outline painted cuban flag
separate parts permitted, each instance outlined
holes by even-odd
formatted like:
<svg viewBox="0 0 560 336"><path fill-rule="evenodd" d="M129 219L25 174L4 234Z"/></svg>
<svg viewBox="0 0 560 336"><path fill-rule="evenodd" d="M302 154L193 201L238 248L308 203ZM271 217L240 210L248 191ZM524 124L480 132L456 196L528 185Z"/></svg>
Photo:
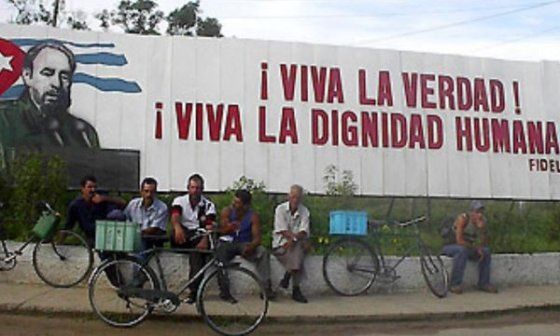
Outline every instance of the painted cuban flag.
<svg viewBox="0 0 560 336"><path fill-rule="evenodd" d="M101 77L90 73L86 70L82 70L82 65L95 65L109 67L127 67L128 61L125 55L116 51L116 47L114 43L82 43L56 39L19 38L7 39L0 38L0 100L10 100L17 99L23 92L24 86L20 79L26 50L36 45L44 43L52 43L65 45L74 53L77 69L73 76L73 84L84 84L104 92L137 93L143 91L136 81L112 77Z"/></svg>

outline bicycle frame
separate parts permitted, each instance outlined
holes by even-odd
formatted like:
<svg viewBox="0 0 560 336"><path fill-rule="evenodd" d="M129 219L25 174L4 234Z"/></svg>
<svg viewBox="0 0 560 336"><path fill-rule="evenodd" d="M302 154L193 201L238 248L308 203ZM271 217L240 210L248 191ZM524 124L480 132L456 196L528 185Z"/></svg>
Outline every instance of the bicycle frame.
<svg viewBox="0 0 560 336"><path fill-rule="evenodd" d="M161 280L162 290L167 291L168 289L162 264L159 255L165 252L179 254L189 254L193 253L214 254L214 251L206 251L195 249L173 248L169 249L169 248L157 247L140 252L139 254L146 254L147 258L140 264L144 267L148 265L153 258L157 266L157 271ZM213 267L219 265L214 255L210 260L206 262L204 266L191 278L174 294L178 296L184 293L189 287L189 286L200 278L202 278L206 271Z"/></svg>
<svg viewBox="0 0 560 336"><path fill-rule="evenodd" d="M409 233L383 233L378 229L374 229L370 236L373 238L374 242L373 244L369 244L373 249L375 253L379 259L381 268L389 268L395 271L398 267L406 258L411 257L413 252L416 251L420 253L421 249L420 247L423 242L420 235L420 231L417 223L410 224L413 228L413 232ZM415 243L406 248L401 257L392 265L388 265L385 260L385 256L383 252L381 240L384 237L409 238L415 238ZM400 226L406 229L408 226Z"/></svg>
<svg viewBox="0 0 560 336"><path fill-rule="evenodd" d="M17 249L14 251L9 250L6 244L6 240L2 237L1 241L3 252L5 256L3 259L4 262L10 262L15 259L17 259L17 256L21 256L26 247L34 241L36 240L36 237L32 235L32 236ZM46 202L42 202L42 203L46 210L54 214L56 211ZM0 218L0 226L4 225L3 224ZM0 207L3 207L3 203Z"/></svg>
<svg viewBox="0 0 560 336"><path fill-rule="evenodd" d="M143 254L148 256L140 263L142 267L146 267L154 257L157 267L157 271L161 279L162 291L168 291L167 283L159 255L164 252L179 254L190 254L194 253L211 254L212 258L206 262L204 266L191 278L174 294L178 296L184 293L189 287L192 284L203 277L206 271L213 267L221 267L221 263L217 261L214 252L216 245L212 236L213 231L207 231L203 229L191 239L196 239L205 236L209 237L210 249L208 250L201 250L193 248L171 248L155 247L136 254Z"/></svg>
<svg viewBox="0 0 560 336"><path fill-rule="evenodd" d="M3 261L5 262L9 262L14 259L17 259L17 256L21 256L26 247L30 245L35 239L35 237L31 237L16 250L15 251L11 251L7 248L6 241L3 239L1 241L2 246L5 257Z"/></svg>

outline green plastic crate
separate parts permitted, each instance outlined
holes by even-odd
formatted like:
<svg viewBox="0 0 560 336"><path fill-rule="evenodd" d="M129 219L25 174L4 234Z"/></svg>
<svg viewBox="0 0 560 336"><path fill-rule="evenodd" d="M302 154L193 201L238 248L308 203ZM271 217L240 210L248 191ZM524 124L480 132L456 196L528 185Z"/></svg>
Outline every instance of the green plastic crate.
<svg viewBox="0 0 560 336"><path fill-rule="evenodd" d="M33 234L40 239L45 239L52 236L55 232L57 228L60 221L60 217L53 214L49 212L44 212L39 218L36 223L32 230Z"/></svg>
<svg viewBox="0 0 560 336"><path fill-rule="evenodd" d="M103 251L128 252L136 251L140 249L141 231L140 224L130 222L108 221L96 221L96 230L95 249Z"/></svg>

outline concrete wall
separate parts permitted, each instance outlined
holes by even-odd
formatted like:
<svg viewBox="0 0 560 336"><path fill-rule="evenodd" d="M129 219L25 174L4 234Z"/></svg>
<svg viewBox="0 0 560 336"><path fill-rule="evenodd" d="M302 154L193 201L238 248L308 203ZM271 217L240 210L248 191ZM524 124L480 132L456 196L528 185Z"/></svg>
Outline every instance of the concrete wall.
<svg viewBox="0 0 560 336"><path fill-rule="evenodd" d="M508 254L492 255L492 282L498 286L560 284L560 253L542 253L538 254ZM419 258L408 258L396 269L401 277L393 283L386 284L376 281L369 292L396 292L422 290L427 290L424 280L420 271ZM302 286L303 291L310 295L318 295L331 292L323 278L322 269L322 256L311 256L306 259L305 265L307 277ZM18 258L18 263L14 270L0 273L0 282L42 283L35 273L32 263L32 245L27 248L22 256ZM184 278L188 275L188 258L184 255L166 253L162 255L162 262L164 266L164 272L170 288L178 288L185 282ZM477 271L475 262L468 262L464 283L468 286L474 286L477 281ZM271 262L271 272L274 286L278 283L284 272L282 267L273 256ZM452 259L444 257L444 262L449 272L451 272ZM20 245L12 242L8 242L9 249L14 249ZM387 261L392 264L398 259L395 257L388 257ZM254 271L254 267L249 263L242 261L247 266ZM100 262L96 258L96 263Z"/></svg>

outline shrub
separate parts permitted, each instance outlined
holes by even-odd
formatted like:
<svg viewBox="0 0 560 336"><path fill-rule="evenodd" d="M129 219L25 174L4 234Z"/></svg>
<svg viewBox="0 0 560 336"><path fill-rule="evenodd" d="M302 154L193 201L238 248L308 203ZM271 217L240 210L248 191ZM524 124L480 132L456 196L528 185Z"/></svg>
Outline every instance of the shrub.
<svg viewBox="0 0 560 336"><path fill-rule="evenodd" d="M40 201L47 201L56 209L62 212L65 207L64 201L66 192L67 180L64 161L57 156L49 157L43 154L35 153L30 153L15 160L8 171L5 174L7 181L11 182L9 188L10 192L7 202L7 206L4 210L5 214L5 228L9 237L16 239L25 239L38 217L41 210Z"/></svg>

